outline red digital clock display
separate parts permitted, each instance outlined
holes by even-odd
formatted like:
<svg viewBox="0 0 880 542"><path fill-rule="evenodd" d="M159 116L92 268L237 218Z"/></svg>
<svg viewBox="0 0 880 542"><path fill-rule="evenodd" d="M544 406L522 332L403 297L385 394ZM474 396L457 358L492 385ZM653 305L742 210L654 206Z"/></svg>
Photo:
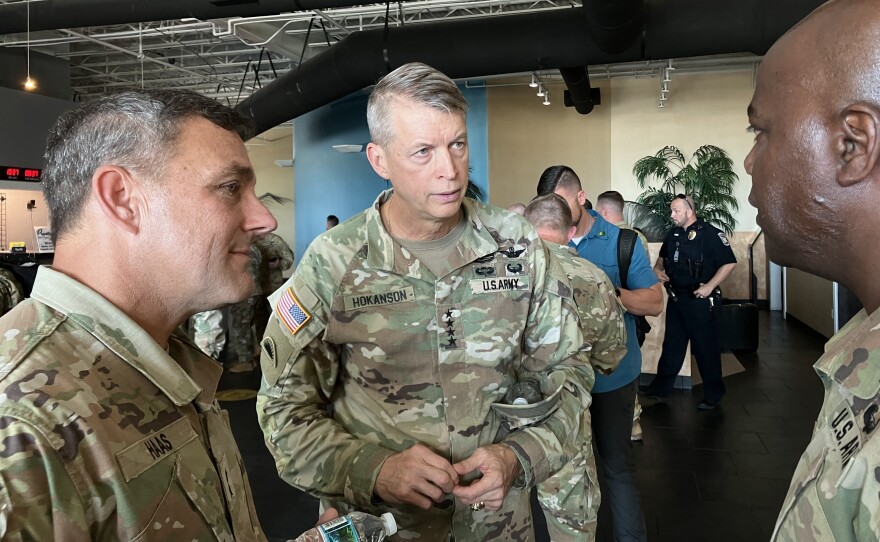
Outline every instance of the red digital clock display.
<svg viewBox="0 0 880 542"><path fill-rule="evenodd" d="M0 166L0 180L19 181L36 182L40 182L41 178L42 170L40 169L19 167L15 166Z"/></svg>

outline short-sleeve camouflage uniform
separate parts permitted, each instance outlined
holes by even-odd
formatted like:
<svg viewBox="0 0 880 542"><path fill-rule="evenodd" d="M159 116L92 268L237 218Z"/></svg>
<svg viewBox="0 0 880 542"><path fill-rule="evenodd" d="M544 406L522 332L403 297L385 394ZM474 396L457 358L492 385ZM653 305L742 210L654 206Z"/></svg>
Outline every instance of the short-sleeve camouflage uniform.
<svg viewBox="0 0 880 542"><path fill-rule="evenodd" d="M0 319L0 486L0 539L6 541L47 540L242 541L265 541L252 502L248 480L226 416L214 397L222 368L181 336L171 336L167 353L144 330L103 297L69 277L48 268L40 268L31 297Z"/></svg>
<svg viewBox="0 0 880 542"><path fill-rule="evenodd" d="M586 259L580 258L571 248L553 243L547 243L572 289L574 301L578 309L579 321L584 340L590 345L590 366L605 375L614 370L626 352L626 334L622 307L606 274ZM600 499L595 459L593 452L590 413L585 410L577 439L581 450L576 457L552 477L538 485L538 499L545 517L551 539L555 542L584 542L595 539L597 515Z"/></svg>
<svg viewBox="0 0 880 542"><path fill-rule="evenodd" d="M773 542L804 542L813 541L854 542L880 540L880 440L877 436L880 419L880 309L868 316L864 309L825 345L825 353L814 366L825 387L825 398L811 440L796 469L772 537Z"/></svg>
<svg viewBox="0 0 880 542"><path fill-rule="evenodd" d="M462 208L467 226L450 258L450 272L438 278L389 236L382 225L378 205L391 195L387 191L366 211L315 239L292 276L272 299L275 310L262 343L263 386L258 397L258 416L282 478L322 499L322 507L335 506L342 513L357 509L372 513L393 512L401 531L392 540L534 540L528 489L562 467L577 452L573 438L589 400L581 391L590 387L589 367L580 352L583 343L571 303L568 285L547 275L548 254L533 228L518 215L466 199ZM381 466L389 456L420 443L454 463L469 457L478 447L500 442L512 447L524 470L499 511L475 511L451 496L428 510L377 502L372 490ZM540 422L511 430L492 404L502 401L509 386L523 377L541 381L547 407Z"/></svg>

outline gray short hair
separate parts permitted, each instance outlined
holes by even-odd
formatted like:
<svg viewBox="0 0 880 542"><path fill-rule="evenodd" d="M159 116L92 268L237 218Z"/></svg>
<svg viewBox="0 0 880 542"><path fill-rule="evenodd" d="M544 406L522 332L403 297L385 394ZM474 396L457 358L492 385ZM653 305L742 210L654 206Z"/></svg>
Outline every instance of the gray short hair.
<svg viewBox="0 0 880 542"><path fill-rule="evenodd" d="M381 79L372 92L367 104L367 120L372 141L381 146L387 145L393 137L393 129L391 125L391 106L395 99L404 99L448 113L466 116L468 104L458 87L451 79L441 72L423 63L408 63L394 70Z"/></svg>
<svg viewBox="0 0 880 542"><path fill-rule="evenodd" d="M573 223L572 213L566 200L562 197L554 193L544 195L534 198L527 206L523 216L530 223L537 229L547 229L565 234L567 234Z"/></svg>
<svg viewBox="0 0 880 542"><path fill-rule="evenodd" d="M62 114L48 133L43 176L43 191L49 212L53 238L57 240L75 228L91 189L91 177L101 165L116 165L139 173L149 179L161 178L165 162L174 155L177 139L185 121L194 118L203 118L226 130L235 131L244 141L253 135L253 123L233 110L209 98L191 91L152 90L148 91L125 91L108 95Z"/></svg>

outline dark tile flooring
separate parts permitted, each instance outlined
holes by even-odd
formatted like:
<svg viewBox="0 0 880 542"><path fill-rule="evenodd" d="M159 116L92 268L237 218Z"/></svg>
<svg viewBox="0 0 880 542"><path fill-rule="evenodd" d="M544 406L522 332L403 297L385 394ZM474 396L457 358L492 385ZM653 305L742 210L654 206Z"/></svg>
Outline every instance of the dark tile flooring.
<svg viewBox="0 0 880 542"><path fill-rule="evenodd" d="M720 408L710 412L700 412L695 408L701 397L699 388L675 391L666 403L646 408L642 419L644 442L633 444L649 537L652 542L746 542L768 540L792 473L808 441L822 400L822 385L811 367L821 354L825 339L795 320L784 320L779 312L760 311L760 344L757 353L736 356L747 371L724 378L728 391ZM262 525L271 540L286 540L313 526L317 515L317 501L279 480L273 461L265 447L255 416L255 399L223 402L230 413L232 425L248 471ZM220 388L257 388L260 376L253 374L225 374ZM537 540L548 541L539 510L535 512ZM601 510L599 541L613 540L603 521L608 512Z"/></svg>

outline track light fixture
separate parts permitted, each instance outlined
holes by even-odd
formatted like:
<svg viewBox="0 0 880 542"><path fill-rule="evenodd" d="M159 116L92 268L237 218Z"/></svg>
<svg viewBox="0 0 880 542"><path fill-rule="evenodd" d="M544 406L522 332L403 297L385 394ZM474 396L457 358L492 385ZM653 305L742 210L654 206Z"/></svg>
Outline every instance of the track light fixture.
<svg viewBox="0 0 880 542"><path fill-rule="evenodd" d="M531 76L531 82L529 83L529 87L534 88L538 87L538 83L537 81L536 74L533 72Z"/></svg>
<svg viewBox="0 0 880 542"><path fill-rule="evenodd" d="M538 86L538 90L536 95L539 97L544 97L546 93L543 84L539 84Z"/></svg>
<svg viewBox="0 0 880 542"><path fill-rule="evenodd" d="M548 106L551 104L550 99L550 95L549 90L544 92L544 98L543 105Z"/></svg>

